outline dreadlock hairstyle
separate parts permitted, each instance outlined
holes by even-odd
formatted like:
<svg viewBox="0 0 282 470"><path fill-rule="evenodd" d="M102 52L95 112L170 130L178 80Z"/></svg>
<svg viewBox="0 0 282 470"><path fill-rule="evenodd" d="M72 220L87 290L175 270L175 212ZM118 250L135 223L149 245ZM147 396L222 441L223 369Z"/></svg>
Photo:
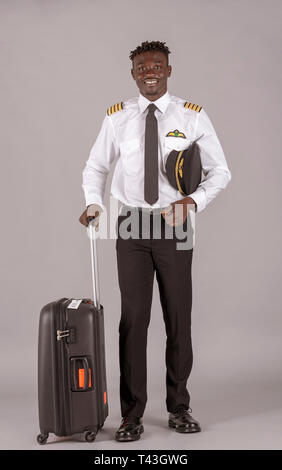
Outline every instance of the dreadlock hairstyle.
<svg viewBox="0 0 282 470"><path fill-rule="evenodd" d="M155 41L144 41L146 42L142 42L141 46L136 47L136 49L130 52L129 58L133 61L134 57L144 52L156 50L162 52L166 55L167 59L167 63L168 61L168 54L170 54L171 53L165 42Z"/></svg>

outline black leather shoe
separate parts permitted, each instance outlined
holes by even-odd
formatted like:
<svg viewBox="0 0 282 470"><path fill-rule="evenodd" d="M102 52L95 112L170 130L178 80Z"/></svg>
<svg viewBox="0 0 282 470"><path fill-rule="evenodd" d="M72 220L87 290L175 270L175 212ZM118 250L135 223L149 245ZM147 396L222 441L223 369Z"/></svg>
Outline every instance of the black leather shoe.
<svg viewBox="0 0 282 470"><path fill-rule="evenodd" d="M142 419L139 417L130 416L122 417L122 421L120 426L115 435L115 439L120 442L125 442L132 441L140 439L140 435L144 432L144 429L142 423Z"/></svg>
<svg viewBox="0 0 282 470"><path fill-rule="evenodd" d="M184 405L180 405L182 406L177 407L173 413L169 413L169 419L168 423L169 427L174 428L176 432L185 433L189 433L200 432L201 430L199 422L194 419L190 413L191 408Z"/></svg>

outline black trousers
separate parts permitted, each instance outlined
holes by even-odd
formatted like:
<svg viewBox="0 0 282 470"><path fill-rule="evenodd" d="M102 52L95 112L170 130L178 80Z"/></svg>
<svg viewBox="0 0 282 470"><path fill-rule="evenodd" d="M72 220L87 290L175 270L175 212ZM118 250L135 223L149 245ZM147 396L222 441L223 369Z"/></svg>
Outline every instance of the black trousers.
<svg viewBox="0 0 282 470"><path fill-rule="evenodd" d="M151 214L146 218L150 225L149 238L134 238L134 229L128 239L124 239L117 232L116 248L119 286L121 294L121 315L119 327L120 394L121 416L143 416L147 400L147 332L150 320L154 275L156 273L167 338L166 345L166 404L168 412L173 412L177 405L182 404L189 406L190 396L186 386L192 367L193 357L191 335L192 286L191 271L193 248L180 250L176 248L176 244L179 240L175 233L175 229L169 226L161 215L157 214L161 230L161 238L156 240L153 236L153 225L157 215ZM188 216L182 227L186 234L186 240L192 236L193 230ZM141 212L138 211L139 225L139 237L144 229L144 222ZM122 222L128 219L128 213L122 213L117 220L118 232ZM169 239L164 238L167 229L173 232L173 237Z"/></svg>

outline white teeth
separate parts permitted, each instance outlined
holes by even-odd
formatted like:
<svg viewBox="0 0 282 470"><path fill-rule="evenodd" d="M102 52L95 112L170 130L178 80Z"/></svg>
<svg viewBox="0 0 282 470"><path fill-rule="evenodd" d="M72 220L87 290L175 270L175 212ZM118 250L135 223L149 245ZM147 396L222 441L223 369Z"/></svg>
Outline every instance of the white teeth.
<svg viewBox="0 0 282 470"><path fill-rule="evenodd" d="M152 84L157 83L157 80L145 80L145 83Z"/></svg>

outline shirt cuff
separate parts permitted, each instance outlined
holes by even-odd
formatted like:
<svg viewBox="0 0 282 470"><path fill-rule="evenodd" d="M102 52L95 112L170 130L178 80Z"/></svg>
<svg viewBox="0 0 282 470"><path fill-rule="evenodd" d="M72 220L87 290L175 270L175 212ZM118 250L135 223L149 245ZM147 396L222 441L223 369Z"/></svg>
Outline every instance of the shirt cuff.
<svg viewBox="0 0 282 470"><path fill-rule="evenodd" d="M206 194L204 189L200 187L194 192L188 195L190 197L194 200L197 205L197 208L196 213L198 213L205 209L206 205Z"/></svg>
<svg viewBox="0 0 282 470"><path fill-rule="evenodd" d="M94 204L98 204L105 212L106 208L103 203L99 200L98 199L88 198L90 199L86 199L86 207L88 207L90 205Z"/></svg>

